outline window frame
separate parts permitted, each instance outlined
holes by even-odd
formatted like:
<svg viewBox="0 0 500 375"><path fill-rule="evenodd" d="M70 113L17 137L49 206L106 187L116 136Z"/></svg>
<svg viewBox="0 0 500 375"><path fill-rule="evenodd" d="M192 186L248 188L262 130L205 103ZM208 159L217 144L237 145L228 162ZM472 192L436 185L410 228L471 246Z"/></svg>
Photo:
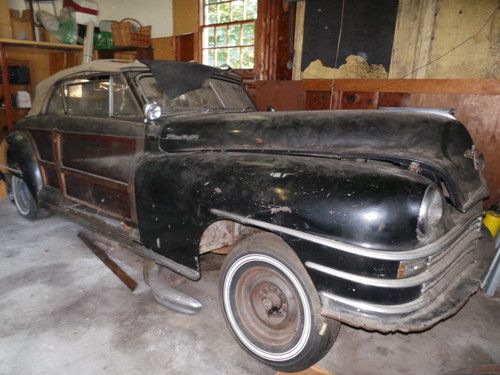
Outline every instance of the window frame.
<svg viewBox="0 0 500 375"><path fill-rule="evenodd" d="M99 82L107 80L109 84L111 75L107 73L97 74L94 76L78 77L74 77L70 80L65 81L63 85L63 96L65 104L66 111L66 115L74 117L81 117L104 118L110 118L112 113L112 107L109 105L113 103L111 98L110 91L108 88L107 98L108 112L107 116L97 116L94 114L85 116L82 114L68 114L69 109L67 97L66 92L67 88L74 85L78 85L83 84L88 82L77 82L80 80L89 80L90 85L95 81ZM87 101L87 98L82 98L83 101Z"/></svg>
<svg viewBox="0 0 500 375"><path fill-rule="evenodd" d="M244 78L252 78L256 63L256 57L255 53L256 47L257 22L258 14L258 7L256 17L252 19L236 21L231 21L218 23L208 24L205 23L205 7L209 5L217 5L223 3L230 3L234 0L218 0L214 3L209 4L205 4L205 0L199 0L198 5L199 12L198 31L199 45L198 49L199 55L199 61L203 64L203 54L204 50L212 50L216 51L219 49L240 48L240 57L242 48L253 46L253 68L232 68L233 71ZM219 26L224 26L228 29L232 25L240 25L242 29L244 24L254 24L254 39L252 45L241 45L227 46L229 40L227 31L227 40L226 47L218 47L214 45L214 47L204 47L203 43L204 39L203 37L205 29L214 28L214 38L216 38L216 28ZM241 41L241 33L240 35L240 43Z"/></svg>
<svg viewBox="0 0 500 375"><path fill-rule="evenodd" d="M133 115L116 115L114 112L114 99L113 90L108 90L108 116L88 116L94 118L99 118L103 119L108 118L133 118L142 116L142 111L132 87L123 73L99 72L100 73L93 72L86 74L80 74L64 78L60 81L55 83L51 91L45 104L43 114L48 115L57 115L52 113L47 113L51 102L58 90L61 93L64 110L64 114L60 114L62 116L83 117L80 115L72 115L68 114L68 107L65 94L65 88L80 79L91 79L101 77L108 77L111 89L113 82L118 77L120 81L128 86L130 90L130 97L135 107L136 113Z"/></svg>

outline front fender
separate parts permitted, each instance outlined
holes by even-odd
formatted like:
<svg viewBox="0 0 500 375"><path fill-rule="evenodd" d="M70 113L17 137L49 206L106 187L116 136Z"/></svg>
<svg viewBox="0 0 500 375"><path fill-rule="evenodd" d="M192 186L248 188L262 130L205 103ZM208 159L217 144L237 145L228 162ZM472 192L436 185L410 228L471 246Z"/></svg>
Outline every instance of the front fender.
<svg viewBox="0 0 500 375"><path fill-rule="evenodd" d="M16 131L9 134L5 141L7 142L6 161L11 173L17 175L25 181L29 188L31 193L36 200L39 193L43 186L42 178L39 167L36 160L35 154L34 144L28 133L20 131ZM20 175L17 171L21 171Z"/></svg>
<svg viewBox="0 0 500 375"><path fill-rule="evenodd" d="M137 213L142 243L147 247L179 263L198 270L199 241L206 226L217 219L209 210L217 209L292 228L334 237L353 244L375 246L379 248L410 248L418 242L416 231L418 212L422 198L429 181L419 175L377 162L370 163L325 158L257 153L213 152L184 152L168 154L146 154L140 163L136 175Z"/></svg>

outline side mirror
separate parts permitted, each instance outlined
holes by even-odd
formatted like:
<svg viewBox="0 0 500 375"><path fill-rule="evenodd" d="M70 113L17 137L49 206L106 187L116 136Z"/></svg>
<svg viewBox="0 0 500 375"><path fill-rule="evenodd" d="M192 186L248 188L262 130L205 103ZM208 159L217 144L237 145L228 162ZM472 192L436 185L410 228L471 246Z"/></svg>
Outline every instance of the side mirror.
<svg viewBox="0 0 500 375"><path fill-rule="evenodd" d="M145 104L143 109L144 117L148 120L152 121L158 119L162 115L161 106L155 101L152 102L148 103Z"/></svg>

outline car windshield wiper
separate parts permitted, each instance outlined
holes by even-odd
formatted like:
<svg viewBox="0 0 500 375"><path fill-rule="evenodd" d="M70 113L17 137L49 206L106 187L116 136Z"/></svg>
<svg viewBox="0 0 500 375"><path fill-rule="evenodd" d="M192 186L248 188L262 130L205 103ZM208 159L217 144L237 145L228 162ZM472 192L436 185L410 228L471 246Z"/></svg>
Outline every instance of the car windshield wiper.
<svg viewBox="0 0 500 375"><path fill-rule="evenodd" d="M222 107L216 108L212 108L209 110L214 111L220 111L239 112L247 112L256 111L256 108L252 106L248 106L244 108L226 108Z"/></svg>

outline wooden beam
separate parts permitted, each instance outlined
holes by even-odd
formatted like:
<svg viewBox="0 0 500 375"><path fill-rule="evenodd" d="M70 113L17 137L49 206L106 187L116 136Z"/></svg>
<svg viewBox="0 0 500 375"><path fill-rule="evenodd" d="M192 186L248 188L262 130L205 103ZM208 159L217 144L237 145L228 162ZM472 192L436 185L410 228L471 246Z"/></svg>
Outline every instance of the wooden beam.
<svg viewBox="0 0 500 375"><path fill-rule="evenodd" d="M335 91L369 91L392 92L429 93L444 93L467 94L490 95L500 95L500 85L499 80L471 79L366 79L336 79L333 83L333 87ZM303 81L304 89L316 91L331 91L332 87L332 80L322 79L308 79Z"/></svg>
<svg viewBox="0 0 500 375"><path fill-rule="evenodd" d="M415 49L416 51L414 63L410 71L403 76L394 78L427 78L427 64L430 64L435 29L436 17L438 13L438 6L439 0L424 0L419 3L421 3L421 8L418 29L418 37Z"/></svg>
<svg viewBox="0 0 500 375"><path fill-rule="evenodd" d="M304 23L305 11L305 1L298 1L296 8L295 28L294 45L294 55L293 59L292 80L301 80L301 67L302 61L303 41Z"/></svg>
<svg viewBox="0 0 500 375"><path fill-rule="evenodd" d="M11 46L30 47L46 49L52 49L73 50L78 51L83 50L83 46L79 45L72 45L60 43L41 42L25 40L10 39L0 38L0 42L5 46Z"/></svg>
<svg viewBox="0 0 500 375"><path fill-rule="evenodd" d="M2 77L2 84L4 103L4 110L3 110L8 131L12 130L13 124L13 107L11 97L10 85L9 81L7 56L4 43L0 42L0 66Z"/></svg>
<svg viewBox="0 0 500 375"><path fill-rule="evenodd" d="M431 54L431 49L433 41L433 34L435 30L435 23L439 0L400 0L398 10L389 75L389 78L425 78L427 69L425 65L429 63Z"/></svg>
<svg viewBox="0 0 500 375"><path fill-rule="evenodd" d="M133 279L117 264L98 246L96 244L95 238L89 233L85 231L78 232L78 236L87 247L109 268L132 292L138 287L138 283Z"/></svg>

